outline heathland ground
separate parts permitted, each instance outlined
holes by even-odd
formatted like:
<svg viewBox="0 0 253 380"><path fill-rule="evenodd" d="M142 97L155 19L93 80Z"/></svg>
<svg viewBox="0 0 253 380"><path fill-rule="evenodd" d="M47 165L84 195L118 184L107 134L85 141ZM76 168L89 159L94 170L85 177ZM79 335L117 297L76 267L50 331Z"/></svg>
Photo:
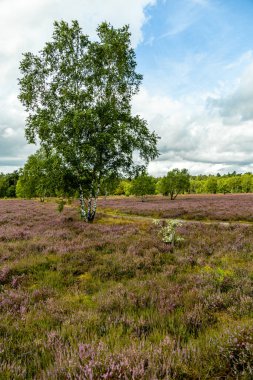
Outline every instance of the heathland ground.
<svg viewBox="0 0 253 380"><path fill-rule="evenodd" d="M197 379L253 379L253 222L253 194L223 195L179 196L175 201L170 201L165 197L152 197L143 202L135 198L116 197L99 200L98 216L93 224L84 223L79 218L75 204L69 205L60 214L54 202L41 203L35 200L0 200L0 379ZM185 220L176 232L184 239L173 248L162 241L151 218L176 218Z"/></svg>

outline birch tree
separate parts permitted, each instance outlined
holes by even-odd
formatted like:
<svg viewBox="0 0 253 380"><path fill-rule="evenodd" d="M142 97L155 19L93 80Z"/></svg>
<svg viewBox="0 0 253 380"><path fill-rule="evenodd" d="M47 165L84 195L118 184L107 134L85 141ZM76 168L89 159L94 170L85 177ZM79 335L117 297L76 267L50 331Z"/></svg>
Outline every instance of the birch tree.
<svg viewBox="0 0 253 380"><path fill-rule="evenodd" d="M29 143L39 142L41 146L47 150L53 150L76 179L80 196L81 217L88 222L92 222L95 216L98 196L102 178L126 174L133 175L150 161L159 155L156 146L158 137L154 132L150 132L145 121L139 116L131 114L131 98L138 92L142 76L136 72L136 60L135 53L131 46L130 37L128 26L116 29L107 23L99 24L97 31L98 37L96 41L91 41L88 36L83 34L77 21L73 21L71 25L65 22L54 22L54 30L52 40L45 44L44 48L36 55L29 52L24 54L20 66L21 76L19 80L20 90L19 98L28 113L26 121L26 137ZM133 156L137 156L142 165L136 165Z"/></svg>

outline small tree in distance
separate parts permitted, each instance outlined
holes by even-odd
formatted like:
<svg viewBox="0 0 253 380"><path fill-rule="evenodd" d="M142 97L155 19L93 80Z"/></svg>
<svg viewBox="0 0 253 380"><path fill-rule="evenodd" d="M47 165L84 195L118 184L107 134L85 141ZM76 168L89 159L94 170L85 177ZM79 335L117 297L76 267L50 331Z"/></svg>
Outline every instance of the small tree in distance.
<svg viewBox="0 0 253 380"><path fill-rule="evenodd" d="M187 169L183 169L181 170L177 169L173 169L173 170L168 172L166 176L161 179L157 184L157 191L162 194L162 195L167 196L169 195L171 200L175 200L178 194L183 193L189 190L190 186L190 176Z"/></svg>
<svg viewBox="0 0 253 380"><path fill-rule="evenodd" d="M136 196L140 196L142 201L144 201L146 195L150 195L155 194L155 179L151 176L150 176L145 173L132 180L131 189L130 188L131 194L132 194Z"/></svg>
<svg viewBox="0 0 253 380"><path fill-rule="evenodd" d="M26 120L26 137L29 143L35 143L39 140L46 151L53 151L60 159L63 164L71 173L80 195L81 217L88 222L93 222L95 215L98 195L103 178L112 178L126 174L132 176L140 171L151 160L158 156L157 143L158 135L149 131L146 121L137 116L131 116L131 99L138 92L142 76L135 71L136 67L135 54L131 47L129 30L128 25L115 30L109 23L103 23L97 28L98 40L92 43L83 33L77 21L73 21L71 26L62 21L54 23L53 39L36 55L29 53L24 54L20 67L21 73L19 98L29 114ZM133 161L133 152L138 153L143 164L139 166Z"/></svg>
<svg viewBox="0 0 253 380"><path fill-rule="evenodd" d="M209 193L216 194L217 192L218 187L217 178L213 176L210 176L207 180L205 186L206 184L206 192Z"/></svg>
<svg viewBox="0 0 253 380"><path fill-rule="evenodd" d="M114 192L115 195L121 195L130 196L131 192L131 182L132 181L124 179L126 180L121 180L118 185Z"/></svg>

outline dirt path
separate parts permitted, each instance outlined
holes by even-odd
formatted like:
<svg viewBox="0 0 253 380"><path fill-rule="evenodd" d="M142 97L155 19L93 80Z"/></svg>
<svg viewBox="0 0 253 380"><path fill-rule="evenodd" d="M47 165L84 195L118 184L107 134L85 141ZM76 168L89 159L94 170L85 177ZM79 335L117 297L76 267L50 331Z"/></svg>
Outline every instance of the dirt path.
<svg viewBox="0 0 253 380"><path fill-rule="evenodd" d="M165 218L167 219L175 219L183 223L205 224L218 224L227 227L235 225L252 226L253 226L253 222L239 221L231 221L211 220L202 220L188 219L170 218ZM103 214L104 214L113 218L120 218L132 220L136 220L151 221L151 223L154 219L158 219L148 216L144 216L128 214L115 214L103 212ZM160 218L161 220L166 219L164 218Z"/></svg>

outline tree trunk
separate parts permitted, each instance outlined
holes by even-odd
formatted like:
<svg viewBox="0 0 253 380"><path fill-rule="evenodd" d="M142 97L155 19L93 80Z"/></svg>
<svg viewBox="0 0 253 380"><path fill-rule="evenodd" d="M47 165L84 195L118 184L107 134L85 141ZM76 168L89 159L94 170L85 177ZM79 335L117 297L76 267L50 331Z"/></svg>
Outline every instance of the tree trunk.
<svg viewBox="0 0 253 380"><path fill-rule="evenodd" d="M99 189L97 191L96 195L94 196L93 197L91 193L89 197L86 201L85 201L81 184L80 186L79 186L80 190L80 205L81 215L81 219L84 219L86 222L91 223L93 222L95 217L97 205L97 201Z"/></svg>
<svg viewBox="0 0 253 380"><path fill-rule="evenodd" d="M92 223L94 220L96 212L97 204L97 197L93 197L91 195L88 201L87 217L86 220L87 222Z"/></svg>
<svg viewBox="0 0 253 380"><path fill-rule="evenodd" d="M86 209L86 208L83 192L81 184L79 187L80 191L79 189L80 195L79 197L80 201L80 205L81 219L85 219L85 221L87 216Z"/></svg>
<svg viewBox="0 0 253 380"><path fill-rule="evenodd" d="M178 194L179 193L175 193L175 195L173 191L171 194L171 200L175 200Z"/></svg>

